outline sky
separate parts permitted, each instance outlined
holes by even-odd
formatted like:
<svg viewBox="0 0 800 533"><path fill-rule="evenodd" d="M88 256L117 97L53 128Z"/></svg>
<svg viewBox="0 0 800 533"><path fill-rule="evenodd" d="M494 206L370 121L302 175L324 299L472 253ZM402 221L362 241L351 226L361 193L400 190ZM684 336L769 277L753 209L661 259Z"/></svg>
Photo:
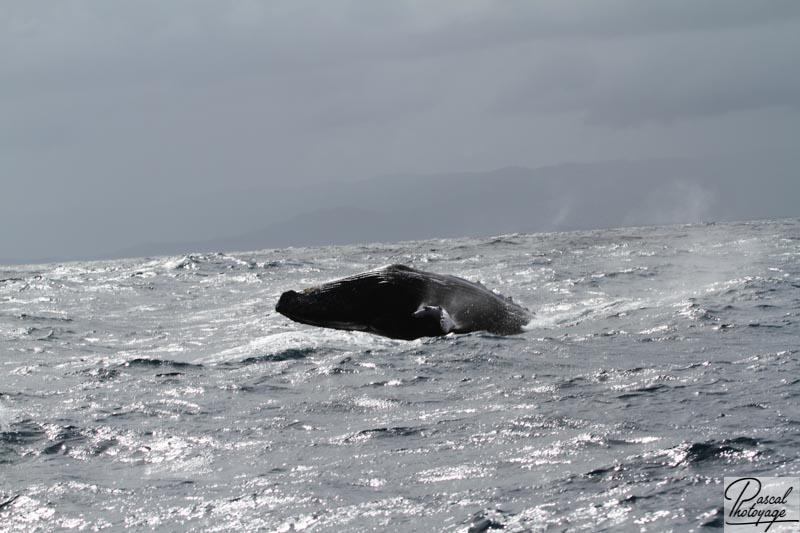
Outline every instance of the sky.
<svg viewBox="0 0 800 533"><path fill-rule="evenodd" d="M235 233L253 221L241 215L259 195L303 194L303 188L330 181L356 181L373 177L489 170L510 166L540 167L565 163L661 158L752 156L769 160L772 154L798 153L800 146L800 3L795 0L682 0L534 1L456 0L379 2L374 0L206 1L6 0L0 8L0 259L92 257L147 241L197 240Z"/></svg>

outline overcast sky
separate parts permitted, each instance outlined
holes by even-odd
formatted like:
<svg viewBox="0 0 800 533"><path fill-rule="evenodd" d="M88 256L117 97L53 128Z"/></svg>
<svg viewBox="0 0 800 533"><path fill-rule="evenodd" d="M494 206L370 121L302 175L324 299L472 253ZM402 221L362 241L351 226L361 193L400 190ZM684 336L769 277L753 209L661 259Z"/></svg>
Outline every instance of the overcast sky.
<svg viewBox="0 0 800 533"><path fill-rule="evenodd" d="M135 1L5 0L0 9L0 258L54 257L98 253L160 236L191 238L192 222L184 207L200 196L335 180L355 180L384 175L490 169L512 165L535 167L560 163L664 157L714 157L800 151L800 2L795 0L537 1L528 0L346 1ZM238 207L233 201L212 213L218 219L234 218Z"/></svg>

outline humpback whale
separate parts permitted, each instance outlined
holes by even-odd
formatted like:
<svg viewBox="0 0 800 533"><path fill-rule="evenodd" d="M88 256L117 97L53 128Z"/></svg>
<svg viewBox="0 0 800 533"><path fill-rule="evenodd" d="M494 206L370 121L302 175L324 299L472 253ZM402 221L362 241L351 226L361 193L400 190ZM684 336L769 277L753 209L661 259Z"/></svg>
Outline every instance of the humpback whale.
<svg viewBox="0 0 800 533"><path fill-rule="evenodd" d="M424 337L479 331L500 335L519 334L532 317L531 313L508 298L493 292L482 285L455 276L424 272L404 265L396 264L330 282L298 292L290 290L282 294L276 306L276 311L296 322L327 328L363 331L391 338L409 340Z"/></svg>

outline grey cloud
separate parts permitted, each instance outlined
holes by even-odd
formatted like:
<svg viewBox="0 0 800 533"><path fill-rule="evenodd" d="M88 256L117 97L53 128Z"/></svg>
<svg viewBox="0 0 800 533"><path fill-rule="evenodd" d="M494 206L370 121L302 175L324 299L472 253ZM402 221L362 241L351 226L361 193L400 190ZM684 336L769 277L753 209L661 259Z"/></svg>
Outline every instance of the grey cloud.
<svg viewBox="0 0 800 533"><path fill-rule="evenodd" d="M558 2L511 1L499 3L486 0L478 2L397 2L375 3L359 1L335 2L168 2L147 1L132 3L79 2L18 2L5 6L0 39L6 84L21 80L28 82L55 80L77 83L86 77L108 83L131 83L144 74L149 79L160 77L173 82L252 74L254 67L287 71L359 62L427 58L442 54L536 40L612 38L660 33L737 29L789 23L800 18L800 5L791 0L773 0L767 4L725 0L698 3L686 0L669 2L620 0L612 2L590 3L569 0Z"/></svg>
<svg viewBox="0 0 800 533"><path fill-rule="evenodd" d="M0 157L4 193L0 197L0 226L28 228L0 241L17 255L44 256L51 250L89 251L124 247L156 238L193 241L257 228L267 215L259 207L278 195L313 195L312 183L367 178L374 175L427 173L498 168L513 164L534 167L562 162L725 155L748 149L792 149L800 130L796 119L800 81L794 51L800 48L800 2L680 1L543 2L479 0L376 2L366 0L281 2L188 0L123 2L26 0L0 4ZM285 192L288 185L308 185L306 191Z"/></svg>
<svg viewBox="0 0 800 533"><path fill-rule="evenodd" d="M763 108L786 107L796 110L800 104L800 76L795 51L800 48L800 34L797 27L786 25L766 32L749 29L743 32L706 34L676 34L662 37L644 46L638 40L597 44L588 49L572 45L544 55L531 51L526 77L498 97L494 107L502 112L515 113L522 111L556 113L579 112L591 123L613 126L635 126L647 122L698 118Z"/></svg>

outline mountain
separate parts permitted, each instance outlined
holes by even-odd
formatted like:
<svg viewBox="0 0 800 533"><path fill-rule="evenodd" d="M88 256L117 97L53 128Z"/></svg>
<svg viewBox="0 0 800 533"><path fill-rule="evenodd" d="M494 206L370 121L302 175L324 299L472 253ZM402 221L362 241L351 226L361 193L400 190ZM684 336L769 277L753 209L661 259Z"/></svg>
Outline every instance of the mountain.
<svg viewBox="0 0 800 533"><path fill-rule="evenodd" d="M115 252L113 257L216 251L238 251L281 247L407 240L439 237L482 236L518 232L530 232L787 217L800 214L797 176L781 165L766 169L759 164L742 161L648 160L563 165L539 168L510 167L487 172L394 176L349 183L332 183L310 188L283 189L277 194L262 195L264 226L226 238L142 245Z"/></svg>

